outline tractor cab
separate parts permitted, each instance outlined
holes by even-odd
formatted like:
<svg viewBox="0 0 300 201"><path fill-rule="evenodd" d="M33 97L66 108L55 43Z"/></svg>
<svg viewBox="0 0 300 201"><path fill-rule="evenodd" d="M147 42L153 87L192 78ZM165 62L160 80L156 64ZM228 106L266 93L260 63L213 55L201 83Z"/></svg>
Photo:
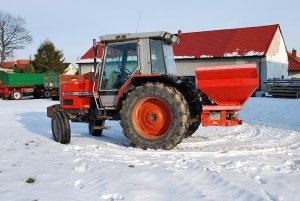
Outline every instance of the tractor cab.
<svg viewBox="0 0 300 201"><path fill-rule="evenodd" d="M172 34L163 31L161 32L155 32L135 34L127 34L109 35L101 36L100 39L104 46L104 54L102 65L98 70L99 84L98 82L100 99L102 106L117 106L119 91L121 89L131 76L138 75L142 75L146 76L151 75L176 75L176 69L173 52L172 45L178 43L179 41L178 37Z"/></svg>

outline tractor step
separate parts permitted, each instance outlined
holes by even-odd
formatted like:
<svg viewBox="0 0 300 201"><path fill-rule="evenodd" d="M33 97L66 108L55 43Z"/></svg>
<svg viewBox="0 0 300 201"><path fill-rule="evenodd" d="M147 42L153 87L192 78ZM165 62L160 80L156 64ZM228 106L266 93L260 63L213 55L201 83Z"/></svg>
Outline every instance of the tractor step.
<svg viewBox="0 0 300 201"><path fill-rule="evenodd" d="M114 118L111 116L97 116L97 119L100 120L110 120Z"/></svg>
<svg viewBox="0 0 300 201"><path fill-rule="evenodd" d="M97 130L106 129L111 129L111 126L94 126L93 128Z"/></svg>

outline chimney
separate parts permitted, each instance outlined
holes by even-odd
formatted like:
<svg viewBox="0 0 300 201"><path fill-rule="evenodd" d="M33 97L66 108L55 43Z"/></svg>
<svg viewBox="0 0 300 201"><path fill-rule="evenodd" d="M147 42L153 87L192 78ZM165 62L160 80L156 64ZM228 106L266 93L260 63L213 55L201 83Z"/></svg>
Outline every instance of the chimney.
<svg viewBox="0 0 300 201"><path fill-rule="evenodd" d="M180 36L182 34L182 30L178 30L178 34L176 35Z"/></svg>
<svg viewBox="0 0 300 201"><path fill-rule="evenodd" d="M294 48L292 51L292 56L295 57L297 56L297 52Z"/></svg>

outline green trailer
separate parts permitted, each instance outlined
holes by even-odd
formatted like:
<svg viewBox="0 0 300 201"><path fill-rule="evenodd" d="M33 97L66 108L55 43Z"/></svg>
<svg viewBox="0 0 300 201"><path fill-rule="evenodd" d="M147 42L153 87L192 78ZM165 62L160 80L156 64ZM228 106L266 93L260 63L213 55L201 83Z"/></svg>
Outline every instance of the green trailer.
<svg viewBox="0 0 300 201"><path fill-rule="evenodd" d="M47 98L51 97L54 100L58 100L59 98L59 89L60 85L59 78L59 73L52 72L50 73L46 73L44 77L44 87L45 89L44 96Z"/></svg>
<svg viewBox="0 0 300 201"><path fill-rule="evenodd" d="M43 73L16 73L0 72L0 96L4 99L13 99L18 100L22 98L22 96L27 95L32 95L36 98L40 98L43 96L44 92L44 78L45 74Z"/></svg>

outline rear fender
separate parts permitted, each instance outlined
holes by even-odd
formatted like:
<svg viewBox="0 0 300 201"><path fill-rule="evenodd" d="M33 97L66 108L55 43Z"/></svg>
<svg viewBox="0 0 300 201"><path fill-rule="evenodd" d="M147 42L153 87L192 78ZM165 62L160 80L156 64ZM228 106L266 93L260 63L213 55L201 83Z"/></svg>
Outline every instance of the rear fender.
<svg viewBox="0 0 300 201"><path fill-rule="evenodd" d="M53 118L55 112L57 111L61 111L60 104L57 104L47 107L47 117L52 118Z"/></svg>
<svg viewBox="0 0 300 201"><path fill-rule="evenodd" d="M175 85L176 84L174 81L172 76L157 74L140 74L136 73L128 79L124 85L121 88L118 95L118 100L116 105L118 109L121 109L122 107L122 102L126 97L128 93L136 87L141 85L147 82L159 82L166 83L171 85Z"/></svg>
<svg viewBox="0 0 300 201"><path fill-rule="evenodd" d="M183 95L188 103L191 103L194 99L199 97L195 94L195 85L187 79L182 79L178 77L165 75L155 74L135 74L123 85L119 92L118 97L117 108L120 109L122 108L122 101L127 98L126 97L128 93L128 92L132 91L135 87L139 86L147 82L160 82L174 87L183 94ZM202 106L199 102L196 110L198 113L194 115L194 116L198 115L201 111Z"/></svg>

